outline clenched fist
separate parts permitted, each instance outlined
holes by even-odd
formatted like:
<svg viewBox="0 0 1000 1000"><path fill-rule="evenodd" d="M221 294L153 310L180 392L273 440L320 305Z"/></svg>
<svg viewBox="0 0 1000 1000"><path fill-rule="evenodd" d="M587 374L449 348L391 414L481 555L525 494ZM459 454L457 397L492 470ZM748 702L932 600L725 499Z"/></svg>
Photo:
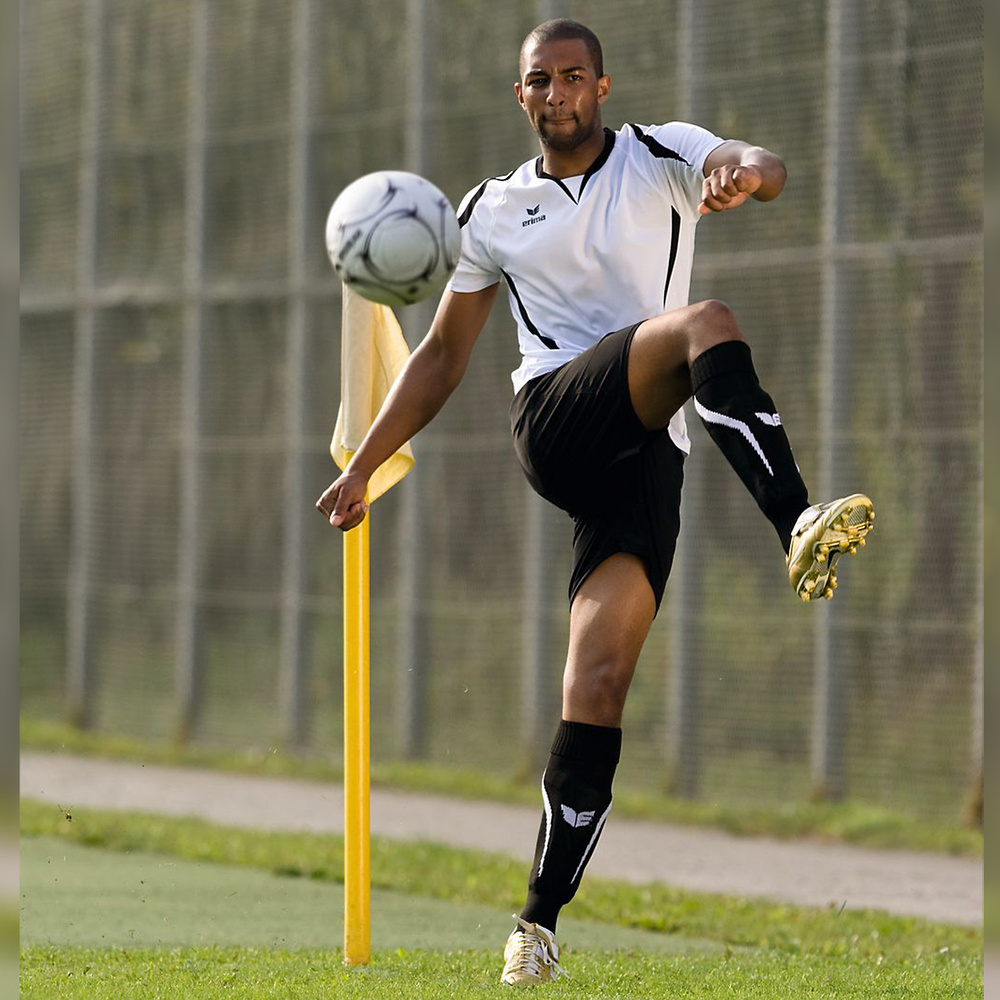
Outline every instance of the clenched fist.
<svg viewBox="0 0 1000 1000"><path fill-rule="evenodd" d="M327 518L331 526L337 527L346 532L362 522L367 513L369 506L365 499L369 480L362 475L348 471L339 477L322 495L316 503L316 509Z"/></svg>
<svg viewBox="0 0 1000 1000"><path fill-rule="evenodd" d="M761 186L763 179L761 172L755 167L736 164L727 164L713 170L705 179L703 185L703 197L698 209L699 215L707 215L713 212L721 212L739 207Z"/></svg>

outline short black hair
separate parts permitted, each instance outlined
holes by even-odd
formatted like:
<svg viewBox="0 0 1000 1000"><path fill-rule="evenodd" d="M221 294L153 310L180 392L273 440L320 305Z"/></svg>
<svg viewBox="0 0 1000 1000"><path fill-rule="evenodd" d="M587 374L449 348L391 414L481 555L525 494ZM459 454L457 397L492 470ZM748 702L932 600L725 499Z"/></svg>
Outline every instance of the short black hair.
<svg viewBox="0 0 1000 1000"><path fill-rule="evenodd" d="M565 18L557 18L543 23L534 28L523 41L520 52L521 60L528 45L566 39L580 39L586 44L598 76L604 75L602 46L595 33L581 23Z"/></svg>

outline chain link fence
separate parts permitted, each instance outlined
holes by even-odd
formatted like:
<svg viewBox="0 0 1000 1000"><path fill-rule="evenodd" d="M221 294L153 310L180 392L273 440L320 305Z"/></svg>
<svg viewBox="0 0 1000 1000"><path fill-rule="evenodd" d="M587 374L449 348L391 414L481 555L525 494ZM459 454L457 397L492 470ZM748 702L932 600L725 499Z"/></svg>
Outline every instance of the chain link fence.
<svg viewBox="0 0 1000 1000"><path fill-rule="evenodd" d="M534 155L533 139L512 98L519 43L530 27L554 13L577 17L598 32L614 84L604 122L690 120L780 152L791 176L781 199L701 223L692 298L721 297L736 310L815 497L867 490L880 510L873 541L831 605L802 607L790 593L773 533L695 420L676 569L630 693L621 784L736 805L848 796L937 822L955 823L982 762L982 5L928 0L703 3L396 0L373 6L314 0L31 0L21 18L21 666L23 714L123 734L224 748L280 746L336 759L340 753L340 543L311 506L335 472L326 451L339 399L339 290L324 255L323 222L336 193L362 172L395 167L427 174L456 202L473 185ZM570 522L532 496L514 460L506 417L517 347L510 319L499 306L479 342L467 376L439 418L415 439L416 471L373 509L373 751L376 760L411 758L531 777L556 725L566 631ZM402 315L412 345L427 327L427 306Z"/></svg>

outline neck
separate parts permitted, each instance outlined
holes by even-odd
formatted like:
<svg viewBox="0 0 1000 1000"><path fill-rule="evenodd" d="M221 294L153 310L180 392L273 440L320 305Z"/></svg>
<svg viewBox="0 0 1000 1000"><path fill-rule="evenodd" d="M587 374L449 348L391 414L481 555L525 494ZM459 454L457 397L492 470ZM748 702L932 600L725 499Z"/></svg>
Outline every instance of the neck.
<svg viewBox="0 0 1000 1000"><path fill-rule="evenodd" d="M552 176L560 179L583 174L602 152L605 144L605 135L603 127L599 122L594 134L579 146L569 151L552 150L541 144L543 170Z"/></svg>

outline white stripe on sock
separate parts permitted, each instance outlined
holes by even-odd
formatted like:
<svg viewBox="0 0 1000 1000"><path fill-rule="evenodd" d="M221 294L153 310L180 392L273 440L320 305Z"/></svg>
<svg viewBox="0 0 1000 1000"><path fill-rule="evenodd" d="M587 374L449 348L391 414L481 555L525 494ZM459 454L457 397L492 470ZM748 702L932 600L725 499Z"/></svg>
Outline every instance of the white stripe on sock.
<svg viewBox="0 0 1000 1000"><path fill-rule="evenodd" d="M717 424L738 430L750 444L761 459L769 474L773 477L773 471L760 445L747 424L741 421L723 414L707 409L695 398L694 403L697 413L705 422Z"/></svg>
<svg viewBox="0 0 1000 1000"><path fill-rule="evenodd" d="M608 815L613 805L610 802L596 825L594 831L580 862L570 881L570 885L575 882L589 856L591 851L594 846Z"/></svg>
<svg viewBox="0 0 1000 1000"><path fill-rule="evenodd" d="M546 829L544 843L537 874L539 877L542 873L545 860L550 841L552 821L552 810L551 806L544 783L547 770L543 771L542 780L542 793L546 824Z"/></svg>

